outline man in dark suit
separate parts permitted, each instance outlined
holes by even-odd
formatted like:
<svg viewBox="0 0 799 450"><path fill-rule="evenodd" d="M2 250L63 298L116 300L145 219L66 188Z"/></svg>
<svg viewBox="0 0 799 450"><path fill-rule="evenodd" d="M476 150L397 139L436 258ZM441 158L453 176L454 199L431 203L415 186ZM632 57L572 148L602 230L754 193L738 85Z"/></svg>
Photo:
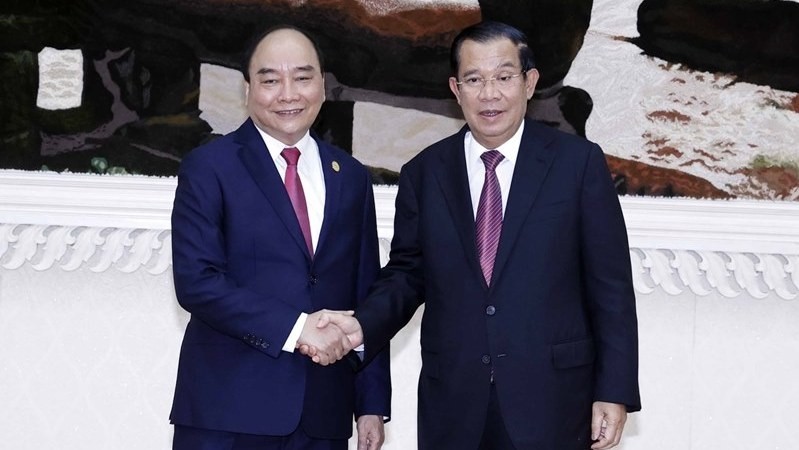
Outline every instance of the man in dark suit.
<svg viewBox="0 0 799 450"><path fill-rule="evenodd" d="M357 375L346 360L323 367L294 352L299 343L329 349L318 357L325 363L334 362L351 349L345 335L336 327L321 329L314 326L323 308L351 310L364 298L380 267L371 179L366 169L348 154L308 134L324 100L323 60L314 42L302 31L290 26L278 26L255 38L246 55L247 106L250 117L239 129L191 152L181 163L172 218L172 244L175 290L180 305L191 313L181 351L171 422L175 424L173 449L345 450L352 431L353 412L357 418L359 449L378 450L383 443L383 422L390 410L390 381L388 351L384 351Z"/></svg>
<svg viewBox="0 0 799 450"><path fill-rule="evenodd" d="M422 367L419 381L418 430L420 450L567 450L606 449L618 444L628 412L640 409L638 382L637 323L626 230L620 206L602 151L596 144L525 119L527 104L533 95L538 75L525 35L511 26L485 21L464 30L456 37L451 52L452 77L448 83L462 108L467 124L460 132L425 149L402 168L396 202L395 223L390 260L354 317L326 313L317 326L334 323L348 333L353 345L365 342L365 362L371 359L412 316L421 303L425 305L421 328ZM302 349L313 356L313 346Z"/></svg>

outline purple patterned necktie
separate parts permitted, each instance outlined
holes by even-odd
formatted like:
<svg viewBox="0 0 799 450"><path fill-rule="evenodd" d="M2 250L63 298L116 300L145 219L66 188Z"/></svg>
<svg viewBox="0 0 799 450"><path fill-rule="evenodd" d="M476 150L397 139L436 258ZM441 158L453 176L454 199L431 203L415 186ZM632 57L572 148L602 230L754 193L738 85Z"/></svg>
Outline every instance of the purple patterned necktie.
<svg viewBox="0 0 799 450"><path fill-rule="evenodd" d="M285 186L297 218L308 249L311 256L314 254L313 250L309 219L306 201L301 181L298 174L297 167L297 163L300 156L300 152L296 147L283 148L281 155L287 162L287 167L285 175Z"/></svg>
<svg viewBox="0 0 799 450"><path fill-rule="evenodd" d="M478 205L476 220L476 237L477 253L486 283L490 286L502 225L502 199L500 186L495 171L496 166L505 158L498 150L489 150L481 155L485 168L485 178Z"/></svg>

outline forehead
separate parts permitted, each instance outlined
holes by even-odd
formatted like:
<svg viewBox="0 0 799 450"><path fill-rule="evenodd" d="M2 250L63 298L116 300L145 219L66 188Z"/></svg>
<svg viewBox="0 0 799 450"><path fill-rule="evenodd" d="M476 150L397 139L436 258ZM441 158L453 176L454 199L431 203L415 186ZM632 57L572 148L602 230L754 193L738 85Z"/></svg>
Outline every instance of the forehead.
<svg viewBox="0 0 799 450"><path fill-rule="evenodd" d="M250 62L250 72L257 71L264 68L290 70L294 68L311 66L319 69L320 63L314 47L309 39L295 30L287 29L281 29L273 32L264 37L257 45Z"/></svg>
<svg viewBox="0 0 799 450"><path fill-rule="evenodd" d="M520 67L519 52L518 48L511 40L501 37L484 42L480 42L472 40L464 40L459 50L459 70L462 74L468 71L487 71L496 70L503 67Z"/></svg>

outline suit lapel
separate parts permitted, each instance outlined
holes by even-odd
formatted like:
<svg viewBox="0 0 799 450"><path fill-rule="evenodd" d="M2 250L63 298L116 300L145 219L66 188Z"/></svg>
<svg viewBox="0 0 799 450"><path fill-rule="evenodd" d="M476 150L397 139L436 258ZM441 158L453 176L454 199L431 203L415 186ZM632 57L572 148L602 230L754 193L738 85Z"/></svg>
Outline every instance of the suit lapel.
<svg viewBox="0 0 799 450"><path fill-rule="evenodd" d="M295 242L304 252L310 261L310 256L295 213L282 180L259 133L250 118L236 131L235 141L241 145L239 156L256 184L269 202L278 217L283 223Z"/></svg>
<svg viewBox="0 0 799 450"><path fill-rule="evenodd" d="M340 209L339 206L342 180L347 174L342 174L340 171L344 170L344 166L341 162L334 159L334 154L328 144L320 140L316 139L318 145L320 158L325 182L325 202L323 224L320 232L319 241L316 246L316 253L318 254L329 235L333 226L336 222L336 217Z"/></svg>
<svg viewBox="0 0 799 450"><path fill-rule="evenodd" d="M514 170L503 222L502 230L493 272L493 279L498 280L517 239L523 224L529 214L556 154L549 146L550 140L539 136L542 134L534 132L535 127L544 126L526 120L517 160Z"/></svg>
<svg viewBox="0 0 799 450"><path fill-rule="evenodd" d="M485 282L477 256L475 237L474 210L471 201L470 190L465 159L464 138L467 127L464 127L451 141L451 145L441 151L439 163L436 169L437 179L456 229L462 244L468 264L474 272L482 281L485 287Z"/></svg>

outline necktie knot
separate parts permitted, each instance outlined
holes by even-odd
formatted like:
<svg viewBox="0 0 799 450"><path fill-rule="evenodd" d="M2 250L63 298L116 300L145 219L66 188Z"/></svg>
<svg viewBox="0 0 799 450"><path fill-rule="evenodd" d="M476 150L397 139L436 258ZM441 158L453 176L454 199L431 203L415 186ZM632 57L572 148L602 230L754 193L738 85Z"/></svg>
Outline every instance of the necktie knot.
<svg viewBox="0 0 799 450"><path fill-rule="evenodd" d="M281 155L286 161L289 166L296 166L298 162L300 155L300 151L295 147L287 147L282 150Z"/></svg>
<svg viewBox="0 0 799 450"><path fill-rule="evenodd" d="M495 150L490 150L481 154L481 158L485 166L486 171L494 171L496 167L505 157L499 151Z"/></svg>

